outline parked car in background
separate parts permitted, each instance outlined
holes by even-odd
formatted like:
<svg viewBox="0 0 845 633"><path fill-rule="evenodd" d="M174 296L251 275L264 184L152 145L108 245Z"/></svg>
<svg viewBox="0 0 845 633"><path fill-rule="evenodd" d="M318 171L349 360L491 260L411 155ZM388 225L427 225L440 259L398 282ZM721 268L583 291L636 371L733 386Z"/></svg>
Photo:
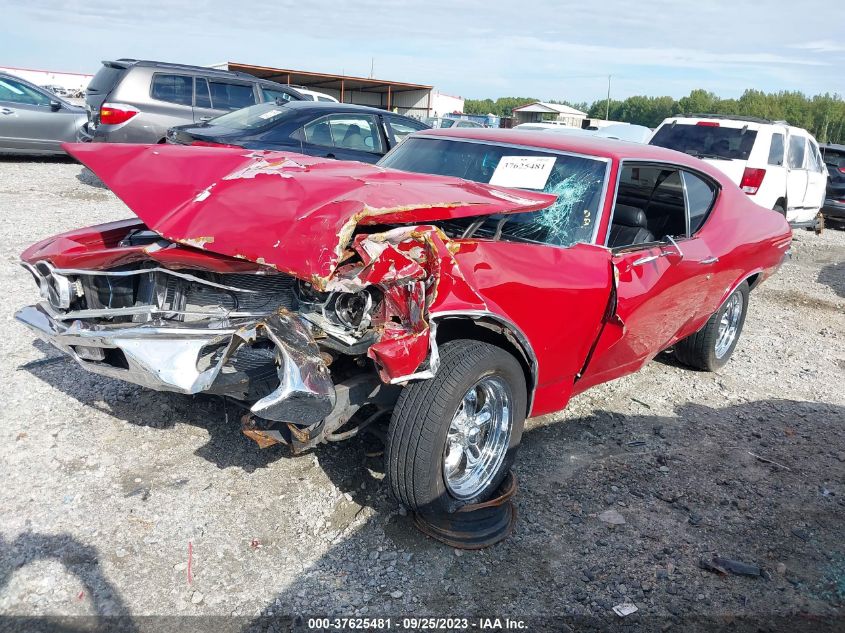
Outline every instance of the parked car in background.
<svg viewBox="0 0 845 633"><path fill-rule="evenodd" d="M26 249L21 258L41 289L42 301L19 311L16 318L91 372L165 391L221 394L244 402L242 430L262 446L286 442L296 454L324 442L351 437L381 416L390 417L385 454L386 482L395 497L412 510L449 512L491 496L515 460L526 418L564 409L573 393L634 372L670 346L684 365L714 371L727 362L738 343L752 293L785 259L793 236L783 216L752 203L723 172L692 157L648 145L545 133L481 130L425 130L409 137L376 166L279 152L252 152L223 147L77 145L70 148L138 217L50 237Z"/></svg>
<svg viewBox="0 0 845 633"><path fill-rule="evenodd" d="M338 99L330 95L303 87L298 85L296 86L292 86L303 99L304 100L330 102L339 103Z"/></svg>
<svg viewBox="0 0 845 633"><path fill-rule="evenodd" d="M65 154L60 143L77 141L87 125L87 117L85 109L71 104L55 94L13 75L0 72L0 153L39 155Z"/></svg>
<svg viewBox="0 0 845 633"><path fill-rule="evenodd" d="M820 145L824 163L827 167L829 176L825 201L821 212L827 220L842 225L845 221L845 145L837 144Z"/></svg>
<svg viewBox="0 0 845 633"><path fill-rule="evenodd" d="M446 117L429 117L425 119L425 123L432 128L483 128L483 125L474 121L466 119L458 119Z"/></svg>
<svg viewBox="0 0 845 633"><path fill-rule="evenodd" d="M367 106L326 102L297 101L259 104L221 116L199 125L178 126L168 131L167 138L168 143L188 145L225 145L256 149L288 150L315 156L374 163L411 133L427 128L426 124L414 119Z"/></svg>
<svg viewBox="0 0 845 633"><path fill-rule="evenodd" d="M91 140L105 142L148 143L164 142L167 129L173 126L210 119L224 113L258 103L303 99L296 90L288 86L260 79L248 74L203 67L151 61L122 59L115 61L105 61L85 90Z"/></svg>
<svg viewBox="0 0 845 633"><path fill-rule="evenodd" d="M820 210L823 204L827 182L827 172L816 141L807 130L779 122L759 118L709 114L696 114L668 118L654 131L650 144L684 152L701 159L722 170L757 204L783 213L792 226L821 229Z"/></svg>
<svg viewBox="0 0 845 633"><path fill-rule="evenodd" d="M65 97L70 96L68 90L60 86L56 85L46 85L40 87L55 95Z"/></svg>
<svg viewBox="0 0 845 633"><path fill-rule="evenodd" d="M579 130L582 128L578 128L567 125L561 121L556 121L551 120L547 121L540 121L517 124L512 129L526 131L531 131L562 128L566 130Z"/></svg>
<svg viewBox="0 0 845 633"><path fill-rule="evenodd" d="M649 127L631 124L614 124L599 128L588 129L557 125L546 126L542 124L530 123L520 125L512 129L543 131L556 134L567 134L579 136L589 136L641 143L647 143L651 137L652 131Z"/></svg>

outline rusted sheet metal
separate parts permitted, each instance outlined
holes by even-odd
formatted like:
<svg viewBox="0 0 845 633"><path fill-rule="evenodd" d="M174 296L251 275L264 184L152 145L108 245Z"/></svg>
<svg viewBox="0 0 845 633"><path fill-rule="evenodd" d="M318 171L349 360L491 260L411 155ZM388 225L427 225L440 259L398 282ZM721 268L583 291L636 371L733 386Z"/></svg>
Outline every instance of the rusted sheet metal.
<svg viewBox="0 0 845 633"><path fill-rule="evenodd" d="M499 488L490 500L480 503L463 506L454 513L434 513L422 511L414 514L415 525L423 533L451 547L472 550L486 548L502 541L510 535L516 522L516 509L512 501L518 490L517 480L513 472L509 471Z"/></svg>
<svg viewBox="0 0 845 633"><path fill-rule="evenodd" d="M275 268L324 287L344 256L358 224L424 223L435 220L541 209L556 201L552 195L511 190L465 181L457 178L399 172L364 164L316 158L285 152L246 152L242 149L171 146L65 144L66 151L90 168L147 226L169 240Z"/></svg>
<svg viewBox="0 0 845 633"><path fill-rule="evenodd" d="M243 434L254 441L262 449L281 443L287 443L278 430L268 429L263 429L259 427L255 418L250 412L242 416L241 421L241 426Z"/></svg>

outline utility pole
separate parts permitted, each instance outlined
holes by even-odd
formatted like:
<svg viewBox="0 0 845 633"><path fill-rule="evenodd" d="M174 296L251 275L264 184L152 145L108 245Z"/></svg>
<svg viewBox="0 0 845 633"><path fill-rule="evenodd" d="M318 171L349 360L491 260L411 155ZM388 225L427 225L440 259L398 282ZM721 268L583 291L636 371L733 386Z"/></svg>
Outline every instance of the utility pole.
<svg viewBox="0 0 845 633"><path fill-rule="evenodd" d="M611 91L611 79L612 75L608 75L608 88L607 93L606 110L606 114L605 121L609 120L610 93Z"/></svg>
<svg viewBox="0 0 845 633"><path fill-rule="evenodd" d="M374 58L371 58L371 68L369 78L371 79L373 78L374 68Z"/></svg>

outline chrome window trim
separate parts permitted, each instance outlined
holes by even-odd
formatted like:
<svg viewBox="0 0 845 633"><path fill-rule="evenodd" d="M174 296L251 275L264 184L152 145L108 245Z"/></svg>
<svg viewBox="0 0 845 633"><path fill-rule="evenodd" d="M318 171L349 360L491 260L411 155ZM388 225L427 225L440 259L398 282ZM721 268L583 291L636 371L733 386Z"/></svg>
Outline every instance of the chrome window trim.
<svg viewBox="0 0 845 633"><path fill-rule="evenodd" d="M691 237L691 232L690 209L688 192L686 180L686 172L682 169L679 174L681 180L684 203L685 211L685 230L687 238Z"/></svg>
<svg viewBox="0 0 845 633"><path fill-rule="evenodd" d="M609 157L598 156L563 150L505 142L491 141L480 139L472 139L461 137L426 135L409 135L409 137L418 140L452 141L500 147L542 152L592 160L605 163L605 171L601 186L602 190L597 209L597 218L588 244L596 245L597 235L604 213L604 206L606 202L608 185L613 159ZM542 243L542 245L554 248L570 248L575 245L563 246ZM526 191L538 191L526 189L511 188ZM396 168L387 167L391 170Z"/></svg>
<svg viewBox="0 0 845 633"><path fill-rule="evenodd" d="M681 164L659 159L649 159L627 158L620 160L617 169L617 175L610 213L610 219L603 246L607 247L607 243L610 235L610 230L613 220L615 206L618 195L619 187L621 180L621 173L624 168L626 163L633 163L645 166L654 165L665 165L675 167L681 172L689 172L714 186L714 195L705 221L699 229L700 232L709 220L721 192L721 184L712 177L694 168ZM687 219L687 240L692 237L689 233L689 214L685 198L685 212ZM648 243L652 246L663 242Z"/></svg>

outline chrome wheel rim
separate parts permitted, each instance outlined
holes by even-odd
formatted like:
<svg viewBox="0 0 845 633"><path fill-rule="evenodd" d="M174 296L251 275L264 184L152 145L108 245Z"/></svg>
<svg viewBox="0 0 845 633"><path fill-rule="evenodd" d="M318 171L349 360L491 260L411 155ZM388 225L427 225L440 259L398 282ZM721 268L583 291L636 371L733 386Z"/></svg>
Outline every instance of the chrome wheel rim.
<svg viewBox="0 0 845 633"><path fill-rule="evenodd" d="M443 472L445 484L452 495L459 499L471 499L488 486L500 467L508 450L512 413L512 396L509 386L501 377L488 376L481 379L465 393L451 421L447 434L443 458Z"/></svg>
<svg viewBox="0 0 845 633"><path fill-rule="evenodd" d="M739 326L744 304L743 295L739 292L735 292L728 300L725 305L719 325L718 335L715 347L715 356L720 359L724 357L735 341L739 330Z"/></svg>

